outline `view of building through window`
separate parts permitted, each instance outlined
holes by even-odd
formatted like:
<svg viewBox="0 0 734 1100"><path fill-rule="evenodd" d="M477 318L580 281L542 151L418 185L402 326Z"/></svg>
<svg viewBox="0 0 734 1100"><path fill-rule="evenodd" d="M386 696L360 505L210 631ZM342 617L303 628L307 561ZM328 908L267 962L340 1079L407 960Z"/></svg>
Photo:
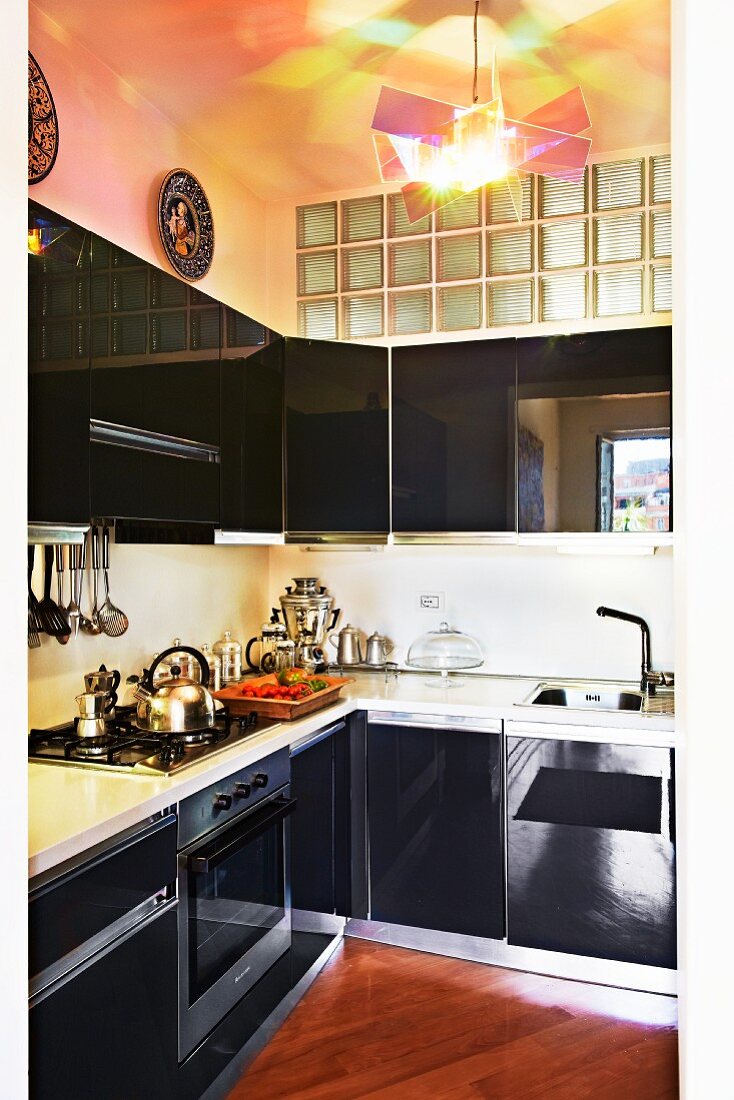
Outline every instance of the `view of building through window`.
<svg viewBox="0 0 734 1100"><path fill-rule="evenodd" d="M613 433L599 440L600 463L599 506L600 530L625 531L652 531L661 532L670 530L670 432L660 430L655 432L646 431L636 435Z"/></svg>

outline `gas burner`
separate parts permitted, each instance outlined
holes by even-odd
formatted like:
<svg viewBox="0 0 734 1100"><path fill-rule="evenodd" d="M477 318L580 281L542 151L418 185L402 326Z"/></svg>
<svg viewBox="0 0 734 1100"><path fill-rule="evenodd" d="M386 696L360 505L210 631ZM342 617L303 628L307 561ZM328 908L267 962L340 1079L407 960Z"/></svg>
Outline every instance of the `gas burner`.
<svg viewBox="0 0 734 1100"><path fill-rule="evenodd" d="M219 731L214 728L206 728L208 729L177 734L172 739L174 743L181 743L184 745L191 745L209 743L221 739L221 735Z"/></svg>
<svg viewBox="0 0 734 1100"><path fill-rule="evenodd" d="M101 756L109 753L115 746L118 740L114 735L106 735L98 738L79 738L75 741L68 744L69 756L79 756L83 757L92 756Z"/></svg>

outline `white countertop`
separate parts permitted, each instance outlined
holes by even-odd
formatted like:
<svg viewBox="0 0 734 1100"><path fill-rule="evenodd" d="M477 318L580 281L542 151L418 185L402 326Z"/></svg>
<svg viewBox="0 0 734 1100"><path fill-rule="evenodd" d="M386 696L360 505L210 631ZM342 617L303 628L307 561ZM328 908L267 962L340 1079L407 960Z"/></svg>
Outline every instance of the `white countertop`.
<svg viewBox="0 0 734 1100"><path fill-rule="evenodd" d="M426 714L495 718L519 724L516 732L553 734L562 727L564 735L579 739L657 745L673 745L674 717L631 712L581 711L520 705L540 681L536 678L467 675L462 686L449 689L428 686L422 674L404 674L386 681L384 675L358 673L355 682L344 687L341 701L296 722L282 723L171 777L158 777L48 763L29 763L29 878L40 874L102 842L214 782L284 746L291 745L355 710L395 710Z"/></svg>

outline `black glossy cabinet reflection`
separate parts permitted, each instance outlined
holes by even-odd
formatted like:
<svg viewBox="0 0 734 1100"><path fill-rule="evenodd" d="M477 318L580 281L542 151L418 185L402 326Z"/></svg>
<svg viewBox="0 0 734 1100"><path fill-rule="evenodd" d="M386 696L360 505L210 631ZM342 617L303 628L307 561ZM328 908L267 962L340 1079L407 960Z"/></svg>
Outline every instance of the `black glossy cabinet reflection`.
<svg viewBox="0 0 734 1100"><path fill-rule="evenodd" d="M283 528L282 486L283 474L283 340L277 339L262 348L266 338L265 330L237 314L225 309L225 328L229 339L240 341L249 336L254 344L248 349L228 343L222 352L221 373L221 525L224 529L280 533Z"/></svg>
<svg viewBox="0 0 734 1100"><path fill-rule="evenodd" d="M368 728L368 802L371 920L481 937L500 938L504 935L504 899L501 752L500 734L370 724Z"/></svg>
<svg viewBox="0 0 734 1100"><path fill-rule="evenodd" d="M33 522L87 523L90 515L89 482L89 426L90 406L89 371L89 233L66 220L63 233L47 249L45 254L28 256L29 294L29 454L28 517ZM39 232L55 233L53 213L32 203L31 216Z"/></svg>
<svg viewBox="0 0 734 1100"><path fill-rule="evenodd" d="M350 871L349 814L349 766L348 733L344 722L339 722L303 748L295 750L291 757L291 793L298 803L298 808L291 821L291 862L292 904L294 909L327 914L349 915Z"/></svg>
<svg viewBox="0 0 734 1100"><path fill-rule="evenodd" d="M508 940L510 944L620 961L674 968L676 963L674 751L665 748L610 745L509 736L507 740L508 824Z"/></svg>
<svg viewBox="0 0 734 1100"><path fill-rule="evenodd" d="M392 485L393 527L396 532L492 532L515 531L515 339L502 339L395 348L392 357Z"/></svg>
<svg viewBox="0 0 734 1100"><path fill-rule="evenodd" d="M520 533L637 531L658 532L672 530L671 495L671 328L665 327L574 334L517 340L518 388L518 492Z"/></svg>
<svg viewBox="0 0 734 1100"><path fill-rule="evenodd" d="M285 340L286 477L286 531L296 533L343 532L387 533L389 529L388 373L386 348L290 338Z"/></svg>

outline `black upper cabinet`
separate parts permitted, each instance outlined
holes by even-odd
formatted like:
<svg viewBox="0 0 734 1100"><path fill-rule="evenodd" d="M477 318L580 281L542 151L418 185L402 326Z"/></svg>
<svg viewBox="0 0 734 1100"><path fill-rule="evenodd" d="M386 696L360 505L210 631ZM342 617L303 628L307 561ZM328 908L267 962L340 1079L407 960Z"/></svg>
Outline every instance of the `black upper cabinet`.
<svg viewBox="0 0 734 1100"><path fill-rule="evenodd" d="M65 219L31 202L29 224L49 242L42 255L29 254L29 521L52 523L87 523L90 515L89 482L89 426L90 404L89 371L89 233Z"/></svg>
<svg viewBox="0 0 734 1100"><path fill-rule="evenodd" d="M676 909L674 760L672 748L609 745L511 736L507 738L508 868L508 942L513 945L671 968L676 967Z"/></svg>
<svg viewBox="0 0 734 1100"><path fill-rule="evenodd" d="M515 339L501 339L395 348L392 358L393 458L392 481L393 527L396 532L498 532L515 530Z"/></svg>
<svg viewBox="0 0 734 1100"><path fill-rule="evenodd" d="M500 938L504 935L504 896L501 734L378 724L380 720L369 723L367 746L367 782L371 920L474 936Z"/></svg>
<svg viewBox="0 0 734 1100"><path fill-rule="evenodd" d="M672 529L671 492L671 328L659 327L517 340L518 380L518 508L520 532L664 532Z"/></svg>
<svg viewBox="0 0 734 1100"><path fill-rule="evenodd" d="M286 530L294 534L328 532L386 534L389 529L389 447L387 350L379 347L289 338L285 340L286 489Z"/></svg>
<svg viewBox="0 0 734 1100"><path fill-rule="evenodd" d="M224 309L226 345L222 351L221 378L221 525L224 529L280 533L283 528L282 484L283 478L283 340L278 338L262 347L268 335L263 327L233 311ZM249 348L241 342L247 338L254 340Z"/></svg>

